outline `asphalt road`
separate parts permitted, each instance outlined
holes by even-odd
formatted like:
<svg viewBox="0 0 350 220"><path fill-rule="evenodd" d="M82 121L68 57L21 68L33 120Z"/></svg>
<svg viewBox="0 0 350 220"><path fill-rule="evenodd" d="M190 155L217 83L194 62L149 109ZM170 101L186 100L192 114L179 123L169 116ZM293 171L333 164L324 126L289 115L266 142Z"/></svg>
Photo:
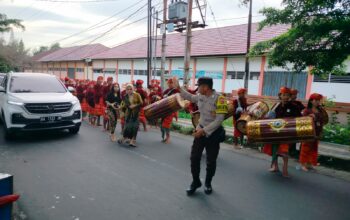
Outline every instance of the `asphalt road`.
<svg viewBox="0 0 350 220"><path fill-rule="evenodd" d="M23 135L14 141L6 142L1 134L0 141L0 172L12 173L15 178L15 191L21 194L19 206L28 219L39 220L111 220L148 219L152 220L207 219L319 219L350 219L350 183L345 181L314 173L307 173L290 169L291 179L286 179L281 176L267 172L269 161L237 153L225 147L221 149L218 161L217 173L213 181L214 192L211 196L205 195L202 188L192 197L186 196L185 189L191 181L189 156L192 137L175 134L170 145L160 144L160 131L139 132L137 149L110 142L107 135L98 128L93 128L84 124L79 135L69 135L65 132L32 134ZM201 176L205 177L205 155L204 157Z"/></svg>

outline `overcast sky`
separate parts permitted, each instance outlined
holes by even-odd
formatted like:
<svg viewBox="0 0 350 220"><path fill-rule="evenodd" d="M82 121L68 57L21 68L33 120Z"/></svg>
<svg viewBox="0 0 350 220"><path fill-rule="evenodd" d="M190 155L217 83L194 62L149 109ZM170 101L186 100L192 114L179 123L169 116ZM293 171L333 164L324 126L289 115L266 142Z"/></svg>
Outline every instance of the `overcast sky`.
<svg viewBox="0 0 350 220"><path fill-rule="evenodd" d="M110 47L126 42L139 37L146 36L147 30L147 20L145 19L135 23L134 22L143 18L147 15L147 7L141 7L146 5L147 0L0 0L0 13L4 13L10 18L17 18L22 20L26 28L26 31L15 30L14 34L17 39L23 39L26 47L33 48L58 42L63 46L72 46L90 43L101 43ZM209 28L247 23L248 8L239 5L239 0L207 0L209 7L207 7L207 23ZM258 11L264 7L274 7L281 8L281 0L255 0L253 6L253 23L264 19ZM62 39L66 37L84 30L101 21L108 18L113 15L117 15L100 24L91 30L80 33L67 39ZM153 3L160 12L162 9L162 4L163 0L152 0ZM194 20L200 20L198 9L194 9ZM210 8L211 8L215 16L217 23L215 23ZM8 34L3 37L8 40ZM107 34L101 35L109 30ZM129 19L125 18L132 15Z"/></svg>

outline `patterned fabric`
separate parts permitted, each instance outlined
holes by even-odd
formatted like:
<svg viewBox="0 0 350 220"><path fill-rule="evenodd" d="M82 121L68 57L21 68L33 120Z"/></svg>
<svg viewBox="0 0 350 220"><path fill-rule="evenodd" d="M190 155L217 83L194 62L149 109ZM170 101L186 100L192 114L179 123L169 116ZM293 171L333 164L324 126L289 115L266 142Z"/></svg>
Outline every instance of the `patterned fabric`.
<svg viewBox="0 0 350 220"><path fill-rule="evenodd" d="M136 139L137 134L139 127L139 117L140 109L143 103L140 95L139 94L134 92L129 99L129 95L126 95L123 99L122 103L121 104L121 108L124 113L125 120L125 124L123 132L123 137L126 138L132 139ZM132 105L138 105L138 106L132 109L129 107ZM130 103L130 99L131 97L132 101Z"/></svg>
<svg viewBox="0 0 350 220"><path fill-rule="evenodd" d="M100 99L98 103L96 104L95 105L95 110L94 108L95 114L95 115L100 116L104 115L105 113L105 109L103 97L100 97Z"/></svg>
<svg viewBox="0 0 350 220"><path fill-rule="evenodd" d="M114 111L110 108L107 109L107 114L109 121L109 131L112 133L110 134L114 134L116 128L117 122L117 117L118 119L116 112L117 111Z"/></svg>
<svg viewBox="0 0 350 220"><path fill-rule="evenodd" d="M81 103L81 107L83 112L88 112L89 108L88 104L86 100L86 98L83 98L82 102Z"/></svg>

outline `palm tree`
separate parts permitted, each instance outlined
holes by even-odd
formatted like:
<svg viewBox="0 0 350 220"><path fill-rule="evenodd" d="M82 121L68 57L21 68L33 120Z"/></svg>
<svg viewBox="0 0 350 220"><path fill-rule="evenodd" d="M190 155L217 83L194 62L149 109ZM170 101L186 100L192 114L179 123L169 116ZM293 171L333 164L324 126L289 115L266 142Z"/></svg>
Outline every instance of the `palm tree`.
<svg viewBox="0 0 350 220"><path fill-rule="evenodd" d="M24 30L25 28L21 23L22 21L18 19L7 19L7 16L4 14L0 14L0 33L8 32L13 29L12 28L13 26L20 29Z"/></svg>

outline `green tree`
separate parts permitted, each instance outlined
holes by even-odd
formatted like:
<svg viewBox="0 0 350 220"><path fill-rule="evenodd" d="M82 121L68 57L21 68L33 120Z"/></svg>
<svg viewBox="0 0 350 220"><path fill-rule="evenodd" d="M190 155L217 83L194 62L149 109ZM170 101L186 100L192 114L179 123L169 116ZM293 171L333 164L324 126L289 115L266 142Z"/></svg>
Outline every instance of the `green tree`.
<svg viewBox="0 0 350 220"><path fill-rule="evenodd" d="M59 43L55 43L50 46L50 50L54 50L59 49L61 48Z"/></svg>
<svg viewBox="0 0 350 220"><path fill-rule="evenodd" d="M312 73L317 75L321 75L330 73L335 74L339 74L344 73L343 62L347 59L350 54L350 0L282 0L283 9L267 8L262 9L261 13L267 17L259 25L259 30L267 26L282 24L290 25L290 29L285 33L270 40L258 43L251 50L250 55L255 56L267 53L270 66L278 66L287 67L287 63L292 63L293 68L296 72L300 72L309 66L313 66Z"/></svg>
<svg viewBox="0 0 350 220"><path fill-rule="evenodd" d="M0 72L8 72L13 70L17 71L19 70L23 70L24 66L29 64L28 54L28 50L26 50L24 44L22 40L18 41L14 39L13 32L11 34L10 42L8 44L2 39L0 39ZM24 30L25 28L21 23L22 21L18 19L8 19L6 15L0 13L0 33L10 32L15 27Z"/></svg>
<svg viewBox="0 0 350 220"><path fill-rule="evenodd" d="M19 28L23 30L26 28L21 24L22 21L18 19L8 19L6 15L4 14L0 14L0 33L8 32L12 30L12 26L13 27Z"/></svg>
<svg viewBox="0 0 350 220"><path fill-rule="evenodd" d="M56 50L61 48L59 43L55 43L50 46L51 47L45 46L41 46L37 49L34 49L33 52L34 55L39 54L39 53L48 51L52 50Z"/></svg>

